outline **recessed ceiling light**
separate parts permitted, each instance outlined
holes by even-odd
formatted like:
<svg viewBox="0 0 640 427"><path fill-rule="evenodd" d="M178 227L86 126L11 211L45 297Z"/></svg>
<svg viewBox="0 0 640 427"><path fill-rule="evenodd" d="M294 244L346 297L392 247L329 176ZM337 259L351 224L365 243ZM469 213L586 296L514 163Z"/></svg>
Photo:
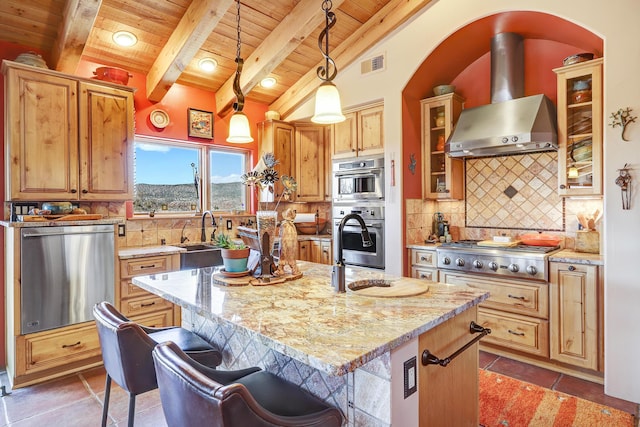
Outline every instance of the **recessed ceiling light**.
<svg viewBox="0 0 640 427"><path fill-rule="evenodd" d="M264 88L272 88L276 83L276 79L272 77L265 77L261 82L261 86Z"/></svg>
<svg viewBox="0 0 640 427"><path fill-rule="evenodd" d="M113 34L113 38L114 42L120 46L127 47L133 46L138 42L137 37L133 33L126 31L119 31Z"/></svg>
<svg viewBox="0 0 640 427"><path fill-rule="evenodd" d="M212 58L207 57L199 60L198 65L201 70L207 72L213 72L216 68L218 64L216 60Z"/></svg>

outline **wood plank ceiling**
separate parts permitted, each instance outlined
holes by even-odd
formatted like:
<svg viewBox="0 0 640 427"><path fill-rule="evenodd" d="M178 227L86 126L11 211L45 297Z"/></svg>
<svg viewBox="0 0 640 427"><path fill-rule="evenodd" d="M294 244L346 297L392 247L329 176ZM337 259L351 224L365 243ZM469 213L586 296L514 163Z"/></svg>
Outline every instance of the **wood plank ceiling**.
<svg viewBox="0 0 640 427"><path fill-rule="evenodd" d="M73 74L80 60L84 59L147 75L147 98L159 102L174 82L216 92L217 113L221 115L228 113L235 98L232 87L236 66L236 3L232 0L1 0L0 5L0 40L19 44L41 51L50 68ZM284 118L313 94L320 81L316 75L316 68L323 62L318 46L318 37L325 23L321 0L247 0L240 3L242 52L245 62L241 82L246 99L270 105L271 109L279 111ZM432 0L332 0L337 22L330 32L330 55L336 62L339 70L350 64L369 48L408 19ZM115 31L131 31L138 39L138 44L129 48L117 47L111 39ZM214 58L219 63L214 73L206 73L198 69L198 61L206 57ZM258 83L267 76L276 78L276 86L267 90Z"/></svg>

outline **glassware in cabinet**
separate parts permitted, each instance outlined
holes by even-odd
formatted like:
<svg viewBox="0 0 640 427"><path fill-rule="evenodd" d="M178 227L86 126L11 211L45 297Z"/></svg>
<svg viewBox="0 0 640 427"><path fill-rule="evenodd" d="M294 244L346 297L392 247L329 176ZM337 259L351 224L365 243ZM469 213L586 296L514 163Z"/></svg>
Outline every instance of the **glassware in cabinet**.
<svg viewBox="0 0 640 427"><path fill-rule="evenodd" d="M422 116L422 148L423 170L423 199L464 199L464 164L462 159L453 159L445 154L445 143L451 132L459 116L465 99L454 93L444 95L421 100Z"/></svg>
<svg viewBox="0 0 640 427"><path fill-rule="evenodd" d="M558 111L558 191L561 196L585 196L602 195L602 140L602 58L554 69L557 75Z"/></svg>

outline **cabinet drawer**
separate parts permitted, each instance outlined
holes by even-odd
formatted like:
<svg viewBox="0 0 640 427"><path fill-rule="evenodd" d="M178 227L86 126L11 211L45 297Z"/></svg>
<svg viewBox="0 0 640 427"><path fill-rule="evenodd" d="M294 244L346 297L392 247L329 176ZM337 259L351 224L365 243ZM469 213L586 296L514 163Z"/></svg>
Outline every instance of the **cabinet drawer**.
<svg viewBox="0 0 640 427"><path fill-rule="evenodd" d="M414 266L412 269L412 277L422 279L424 280L438 282L438 269L423 268Z"/></svg>
<svg viewBox="0 0 640 427"><path fill-rule="evenodd" d="M417 250L413 249L412 252L412 265L415 265L431 267L436 267L436 251L421 250Z"/></svg>
<svg viewBox="0 0 640 427"><path fill-rule="evenodd" d="M548 322L541 319L494 311L481 308L478 312L478 321L484 327L492 329L490 334L483 338L483 342L497 345L545 357L549 357L548 337Z"/></svg>
<svg viewBox="0 0 640 427"><path fill-rule="evenodd" d="M169 271L171 268L171 258L168 256L161 256L157 257L149 257L137 259L121 260L120 263L120 275L121 279L128 278L139 275L145 275Z"/></svg>
<svg viewBox="0 0 640 427"><path fill-rule="evenodd" d="M101 352L97 329L94 322L87 322L79 326L44 332L17 337L24 340L25 351L24 369L25 374L68 364L95 356L100 356Z"/></svg>
<svg viewBox="0 0 640 427"><path fill-rule="evenodd" d="M123 315L129 318L139 315L152 313L158 311L172 308L173 304L159 296L148 294L147 296L132 298L121 302L121 308Z"/></svg>
<svg viewBox="0 0 640 427"><path fill-rule="evenodd" d="M549 307L549 291L547 283L541 283L507 280L492 277L490 280L484 280L480 278L458 275L450 273L444 273L443 282L450 284L466 285L472 288L485 290L490 292L490 298L481 304L481 307L491 308L529 316L536 316L544 319L548 319Z"/></svg>
<svg viewBox="0 0 640 427"><path fill-rule="evenodd" d="M147 296L154 295L133 284L132 280L130 277L129 279L120 281L120 286L121 298L122 300L135 297Z"/></svg>
<svg viewBox="0 0 640 427"><path fill-rule="evenodd" d="M174 317L172 309L169 309L161 311L155 312L150 314L138 315L132 317L131 320L139 324L149 327L163 327L174 326Z"/></svg>

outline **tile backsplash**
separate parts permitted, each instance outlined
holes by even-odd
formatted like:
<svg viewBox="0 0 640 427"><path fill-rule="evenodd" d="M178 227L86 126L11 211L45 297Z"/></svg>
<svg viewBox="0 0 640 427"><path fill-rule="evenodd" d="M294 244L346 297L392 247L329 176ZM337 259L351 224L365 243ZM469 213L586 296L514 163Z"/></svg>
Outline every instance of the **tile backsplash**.
<svg viewBox="0 0 640 427"><path fill-rule="evenodd" d="M496 235L508 235L516 238L522 234L533 231L542 231L564 236L564 247L573 248L578 227L577 213L592 215L596 210L603 211L602 199L580 199L562 198L557 195L557 153L552 152L471 159L466 160L466 199L462 201L442 201L411 199L405 200L406 228L406 244L422 244L432 232L433 215L439 211L449 223L453 238L479 240L489 239ZM596 224L596 230L601 231L602 220Z"/></svg>

